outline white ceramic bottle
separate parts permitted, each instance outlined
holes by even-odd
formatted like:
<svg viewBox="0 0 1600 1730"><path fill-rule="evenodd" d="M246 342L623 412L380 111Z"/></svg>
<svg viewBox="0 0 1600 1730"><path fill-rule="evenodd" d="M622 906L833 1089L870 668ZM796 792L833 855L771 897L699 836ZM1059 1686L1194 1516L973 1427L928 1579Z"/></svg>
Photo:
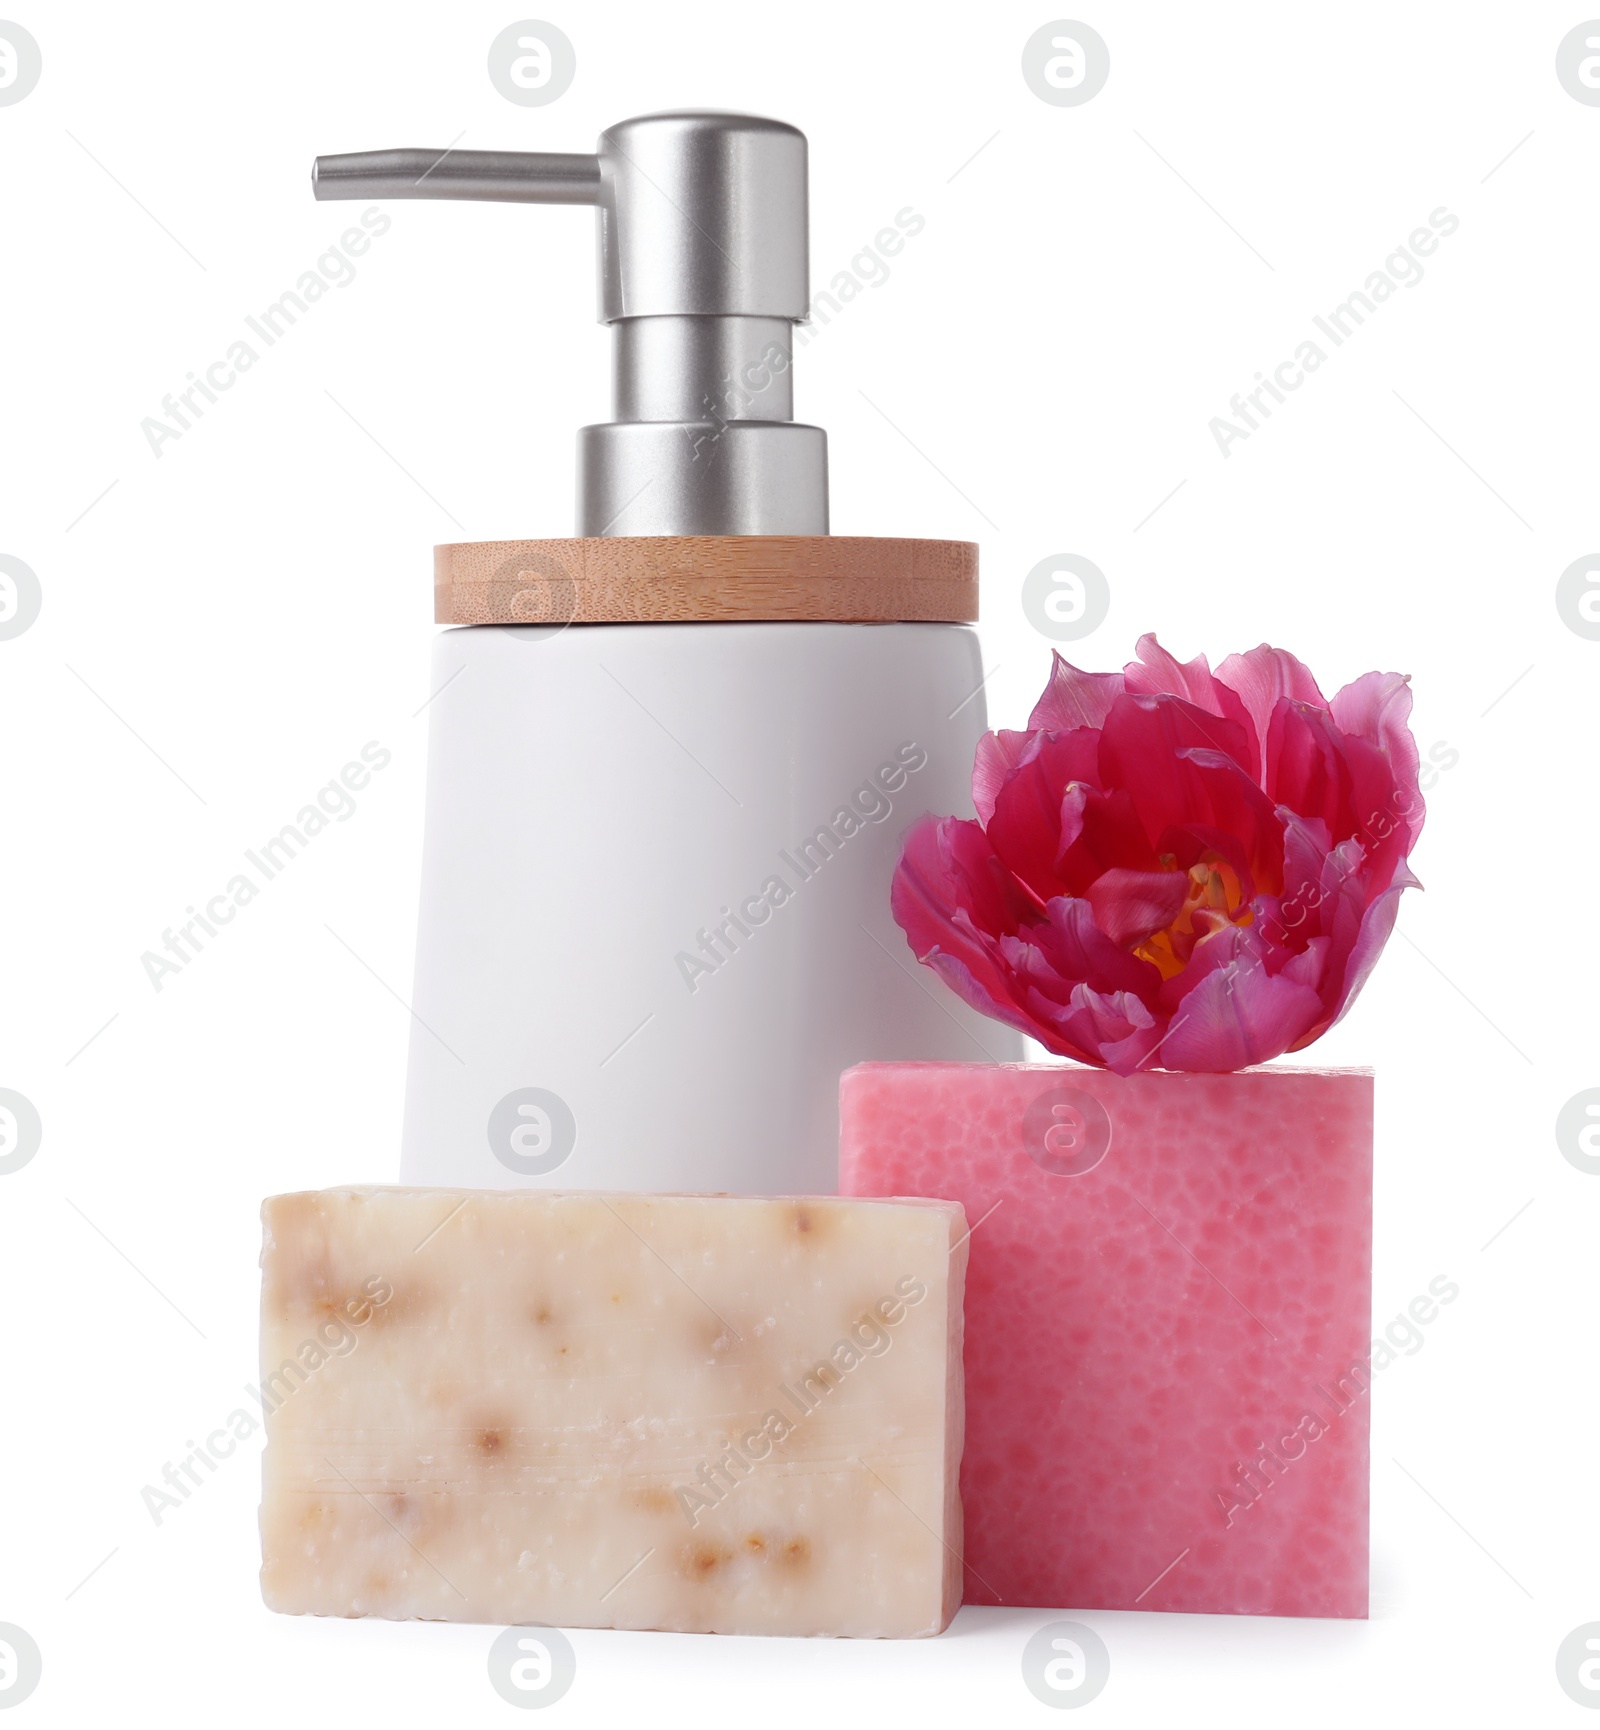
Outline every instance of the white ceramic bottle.
<svg viewBox="0 0 1600 1730"><path fill-rule="evenodd" d="M614 329L616 420L580 431L577 538L436 548L436 642L422 891L401 1180L421 1184L775 1193L835 1189L840 1071L862 1059L1017 1060L1017 1036L972 1014L917 965L889 914L889 886L903 829L920 813L969 811L972 755L985 723L976 619L976 548L960 543L829 536L825 434L792 421L792 328L808 315L806 141L795 128L750 116L686 113L648 116L607 129L594 156L400 150L318 159L318 197L446 197L597 205L602 319Z"/></svg>

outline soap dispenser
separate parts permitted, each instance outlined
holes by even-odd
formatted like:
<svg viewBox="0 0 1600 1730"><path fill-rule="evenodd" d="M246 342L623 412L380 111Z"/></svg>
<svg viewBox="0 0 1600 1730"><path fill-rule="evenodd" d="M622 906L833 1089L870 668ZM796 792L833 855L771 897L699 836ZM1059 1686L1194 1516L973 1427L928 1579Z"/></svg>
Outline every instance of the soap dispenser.
<svg viewBox="0 0 1600 1730"><path fill-rule="evenodd" d="M901 834L920 813L970 809L969 772L986 717L977 637L977 549L967 542L830 536L826 434L792 419L795 330L808 318L807 143L800 130L768 118L679 111L626 120L601 134L596 154L393 150L318 158L313 179L318 199L444 199L593 205L597 212L600 318L613 332L613 419L578 431L576 537L437 546L434 651L421 895L401 1172L406 1184L785 1194L836 1190L839 1074L863 1059L1018 1060L1020 1039L955 1002L915 963L888 911Z"/></svg>

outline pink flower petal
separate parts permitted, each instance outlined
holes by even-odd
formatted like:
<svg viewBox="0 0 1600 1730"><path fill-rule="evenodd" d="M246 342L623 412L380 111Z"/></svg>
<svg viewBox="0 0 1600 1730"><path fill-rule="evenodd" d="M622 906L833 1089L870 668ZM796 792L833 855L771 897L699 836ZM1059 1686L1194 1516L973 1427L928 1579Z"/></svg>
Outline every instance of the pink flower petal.
<svg viewBox="0 0 1600 1730"><path fill-rule="evenodd" d="M1060 821L1061 850L1054 870L1065 894L1082 896L1105 871L1118 867L1155 870L1158 862L1129 793L1122 787L1107 793L1081 782L1069 786L1063 799Z"/></svg>
<svg viewBox="0 0 1600 1730"><path fill-rule="evenodd" d="M1205 781L1180 754L1197 750L1218 751L1242 768L1250 752L1243 727L1170 696L1128 694L1116 700L1100 733L1099 778L1101 787L1125 787L1129 789L1152 842L1171 824L1211 821L1215 815Z"/></svg>
<svg viewBox="0 0 1600 1730"><path fill-rule="evenodd" d="M1096 1053L1098 1060L1117 1073L1128 1074L1140 1067L1160 1041L1165 1024L1152 1014L1140 999L1127 992L1104 994L1083 983L1074 990L1067 1023L1079 1045Z"/></svg>
<svg viewBox="0 0 1600 1730"><path fill-rule="evenodd" d="M1158 968L1115 943L1099 928L1088 900L1063 897L1049 904L1047 922L1033 927L1030 937L1059 977L1074 982L1087 980L1103 991L1128 991L1153 1004L1162 982Z"/></svg>
<svg viewBox="0 0 1600 1730"><path fill-rule="evenodd" d="M1407 884L1396 884L1365 908L1357 940L1345 962L1333 1001L1333 1011L1286 1048L1291 1051L1301 1049L1343 1018L1355 1001L1383 950L1396 922L1400 895Z"/></svg>
<svg viewBox="0 0 1600 1730"><path fill-rule="evenodd" d="M1089 673L1072 666L1056 650L1049 682L1029 717L1029 730L1063 732L1082 727L1097 728L1102 725L1113 701L1122 694L1124 681L1121 673Z"/></svg>
<svg viewBox="0 0 1600 1730"><path fill-rule="evenodd" d="M1164 1022L1153 1019L1148 1027L1135 1027L1126 1038L1119 1041L1103 1040L1099 1048L1102 1060L1107 1068L1120 1075L1131 1074L1151 1063L1152 1058L1159 1050L1165 1031Z"/></svg>
<svg viewBox="0 0 1600 1730"><path fill-rule="evenodd" d="M1167 1068L1215 1073L1231 1071L1264 1062L1283 1053L1322 1014L1322 1002L1316 991L1283 975L1272 976L1255 953L1243 948L1232 965L1209 971L1184 998L1174 1015L1160 1053L1160 1063Z"/></svg>
<svg viewBox="0 0 1600 1730"><path fill-rule="evenodd" d="M1026 910L1021 897L1007 890L1004 875L977 823L928 817L909 830L891 886L891 910L918 961L927 961L936 953L957 955L986 1001L981 1003L969 995L967 1000L988 1013L996 1013L987 1005L1004 1003L1009 996L1005 975L987 944L974 934L980 931L1002 931L1018 924Z"/></svg>
<svg viewBox="0 0 1600 1730"><path fill-rule="evenodd" d="M993 815L995 800L1000 788L1037 735L1026 731L998 731L983 734L976 749L972 782L972 795L979 822L987 827Z"/></svg>
<svg viewBox="0 0 1600 1730"><path fill-rule="evenodd" d="M1175 870L1151 872L1114 868L1101 874L1086 893L1099 928L1115 943L1123 947L1135 946L1172 923L1184 905L1191 884L1186 873Z"/></svg>
<svg viewBox="0 0 1600 1730"><path fill-rule="evenodd" d="M1406 675L1371 671L1345 686L1335 695L1330 706L1334 721L1342 733L1361 739L1378 750L1387 758L1395 790L1386 812L1405 824L1407 833L1403 850L1408 853L1421 831L1425 810L1419 784L1419 752L1408 723L1413 701Z"/></svg>
<svg viewBox="0 0 1600 1730"><path fill-rule="evenodd" d="M1291 653L1262 644L1252 650L1225 658L1213 676L1237 693L1251 719L1264 759L1272 713L1281 697L1326 709L1327 704L1310 670Z"/></svg>
<svg viewBox="0 0 1600 1730"><path fill-rule="evenodd" d="M1139 637L1136 648L1139 659L1124 668L1125 691L1177 697L1211 714L1233 721L1240 726L1247 742L1241 764L1252 776L1259 775L1263 734L1250 737L1255 730L1250 715L1236 692L1212 674L1204 654L1187 663L1181 663L1161 646L1152 632Z"/></svg>
<svg viewBox="0 0 1600 1730"><path fill-rule="evenodd" d="M1063 847L1063 805L1070 786L1096 773L1098 735L1090 728L1064 733L1035 734L995 796L993 813L985 828L990 842L1009 870L1029 889L1039 908L1063 890L1056 869Z"/></svg>
<svg viewBox="0 0 1600 1730"><path fill-rule="evenodd" d="M1172 831L1218 830L1239 836L1245 843L1251 871L1260 883L1276 884L1281 826L1271 803L1241 762L1249 752L1244 725L1208 713L1174 696L1129 694L1117 700L1100 734L1099 769L1102 787L1128 789L1152 847L1159 854L1172 850Z"/></svg>
<svg viewBox="0 0 1600 1730"><path fill-rule="evenodd" d="M1395 786L1388 758L1367 740L1343 734L1328 712L1284 700L1275 711L1269 734L1267 792L1276 802L1304 819L1315 818L1324 823L1335 842L1358 841L1367 860L1371 894L1385 888L1409 847L1413 830L1410 822L1395 814Z"/></svg>

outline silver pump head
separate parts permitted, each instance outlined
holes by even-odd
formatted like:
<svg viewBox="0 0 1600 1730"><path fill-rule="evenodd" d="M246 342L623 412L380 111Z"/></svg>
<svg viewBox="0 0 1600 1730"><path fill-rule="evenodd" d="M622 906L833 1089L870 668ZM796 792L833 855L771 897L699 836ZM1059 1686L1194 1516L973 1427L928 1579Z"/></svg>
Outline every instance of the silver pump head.
<svg viewBox="0 0 1600 1730"><path fill-rule="evenodd" d="M583 427L578 434L577 532L581 535L820 535L828 533L826 434L792 420L794 327L809 315L807 149L804 133L779 121L729 113L685 111L628 119L602 132L595 155L404 149L318 157L312 175L318 200L392 198L591 204L597 208L600 320L613 328L613 416L611 422Z"/></svg>

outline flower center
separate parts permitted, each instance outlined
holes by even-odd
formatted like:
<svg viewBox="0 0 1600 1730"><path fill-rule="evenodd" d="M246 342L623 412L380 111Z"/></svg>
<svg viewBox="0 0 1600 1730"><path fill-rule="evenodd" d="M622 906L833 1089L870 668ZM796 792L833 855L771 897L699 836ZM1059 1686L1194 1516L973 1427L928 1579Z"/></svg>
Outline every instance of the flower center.
<svg viewBox="0 0 1600 1730"><path fill-rule="evenodd" d="M1176 975L1186 967L1198 941L1229 925L1247 925L1253 922L1253 910L1243 901L1243 888L1235 868L1209 851L1187 872L1189 884L1184 904L1172 922L1133 949L1134 954L1156 966L1165 980ZM1165 869L1177 871L1177 859L1171 854L1163 854L1160 862Z"/></svg>

